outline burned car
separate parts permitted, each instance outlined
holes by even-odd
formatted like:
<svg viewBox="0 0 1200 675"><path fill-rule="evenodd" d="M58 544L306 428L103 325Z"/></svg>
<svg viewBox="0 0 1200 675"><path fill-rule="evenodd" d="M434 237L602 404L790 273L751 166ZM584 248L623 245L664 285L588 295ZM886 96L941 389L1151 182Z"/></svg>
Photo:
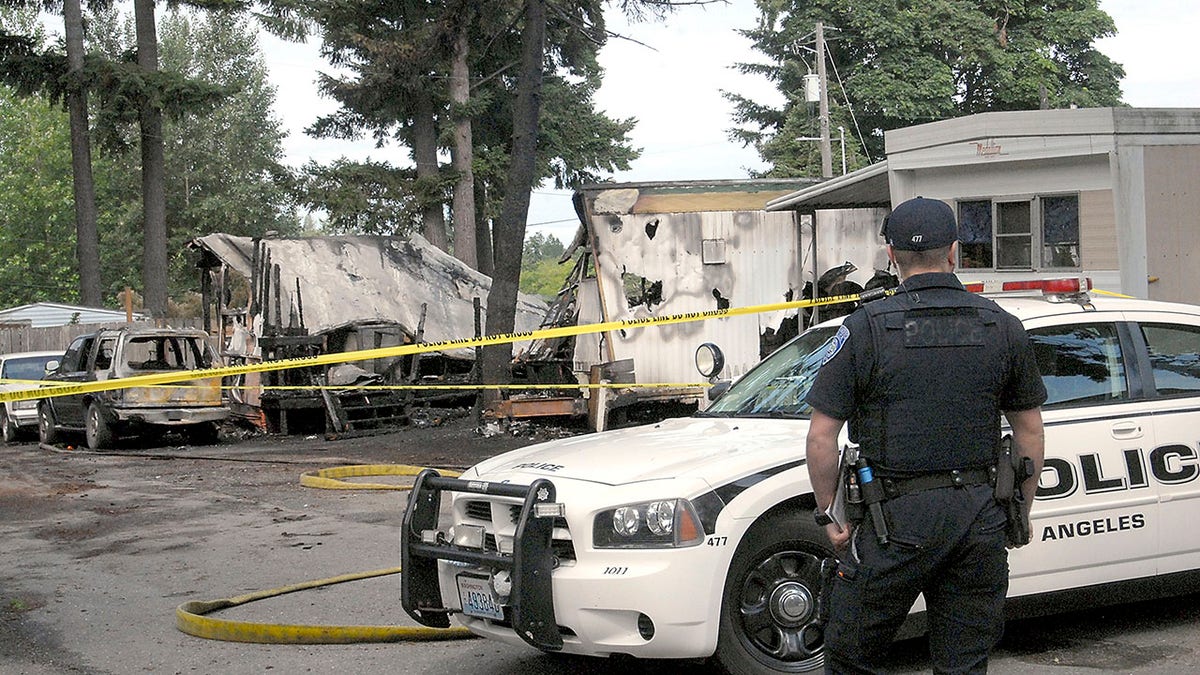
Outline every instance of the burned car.
<svg viewBox="0 0 1200 675"><path fill-rule="evenodd" d="M230 409L223 403L220 378L209 378L172 384L67 394L43 399L38 403L38 424L41 443L56 443L65 431L84 431L88 448L99 449L112 447L121 436L159 432L171 428L182 428L193 443L205 444L217 441L218 423L230 416ZM207 333L196 329L122 327L79 336L70 344L57 369L44 378L57 383L83 383L175 371L185 372L215 366L218 358L209 343Z"/></svg>

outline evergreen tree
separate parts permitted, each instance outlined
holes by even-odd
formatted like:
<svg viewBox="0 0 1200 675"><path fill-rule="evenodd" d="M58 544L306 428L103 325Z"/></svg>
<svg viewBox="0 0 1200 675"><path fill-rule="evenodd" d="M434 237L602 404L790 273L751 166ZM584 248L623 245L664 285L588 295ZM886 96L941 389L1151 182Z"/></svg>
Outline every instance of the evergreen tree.
<svg viewBox="0 0 1200 675"><path fill-rule="evenodd" d="M255 31L242 15L223 11L200 11L181 8L166 12L161 19L159 49L164 74L226 95L217 102L205 106L198 100L177 109L171 108L163 124L164 170L164 201L169 224L167 276L172 297L195 286L195 272L185 248L191 238L216 231L257 237L270 230L286 235L300 230L291 193L293 179L283 162L281 123L271 111L275 95L259 50ZM130 152L134 127L125 107L125 118L113 110L103 112L109 150L126 149L116 156L125 171L113 180L124 208L120 223L126 227L141 220L134 208L139 191L137 154ZM113 10L98 14L93 22L99 45L110 59L128 53L136 37L127 16ZM113 265L125 264L122 276L127 279L133 271L127 264L138 256L140 242L126 234L115 238Z"/></svg>
<svg viewBox="0 0 1200 675"><path fill-rule="evenodd" d="M163 125L164 157L164 197L171 226L168 262L163 272L171 297L196 287L196 274L184 246L190 238L217 230L255 236L273 230L287 235L300 227L290 195L291 177L282 164L282 130L270 111L274 98L251 26L239 14L169 11L162 22L161 58L165 68L154 81L168 113ZM76 239L71 223L70 135L66 115L57 109L65 97L63 54L35 49L37 42L14 29L8 42L0 41L0 65L6 78L28 82L20 92L4 88L0 126L0 225L0 280L10 280L0 298L14 305L36 300L77 302L79 295L68 287L80 277L71 255ZM143 216L140 162L136 153L138 102L146 89L131 60L135 34L130 18L111 8L90 15L85 79L94 95L91 135L99 140L93 159L100 240L101 296L111 304L125 286L142 289ZM7 59L16 50L21 58Z"/></svg>
<svg viewBox="0 0 1200 675"><path fill-rule="evenodd" d="M453 187L464 171L437 165L437 149L449 149L464 116L470 119L476 220L482 224L477 250L491 249L487 227L499 214L513 143L512 106L520 78L514 69L521 50L522 3L511 0L497 0L484 12L470 12L462 0L415 0L403 3L375 1L348 3L320 0L312 3L323 38L323 52L334 65L345 66L346 77L322 77L322 89L343 105L337 113L321 118L309 129L314 135L338 138L372 137L381 142L394 141L411 153L409 157L364 166L344 160L331 167L308 167L308 205L324 210L339 227L361 220L382 227L378 216L386 213L398 234L421 230L429 240L448 242L443 214L448 204L467 186ZM595 57L605 38L599 2L563 3L547 15L546 75L543 90L544 111L537 130L536 180L551 179L559 187L597 180L604 173L624 169L637 154L627 143L634 120L612 120L594 109L593 99L602 75ZM455 39L467 18L468 64L471 86L466 103L452 104L450 87L456 54ZM402 208L384 209L369 194L383 194L385 189L410 192ZM341 212L358 204L371 208L367 213ZM480 269L488 270L489 256L476 256ZM368 185L358 183L366 176L375 177ZM333 203L323 201L328 195L339 198Z"/></svg>

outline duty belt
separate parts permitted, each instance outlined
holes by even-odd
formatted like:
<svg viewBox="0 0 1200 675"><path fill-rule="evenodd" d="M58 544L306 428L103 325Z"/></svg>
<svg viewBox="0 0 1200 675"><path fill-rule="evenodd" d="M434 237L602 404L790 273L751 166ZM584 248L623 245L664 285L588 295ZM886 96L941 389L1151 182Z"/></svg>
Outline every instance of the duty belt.
<svg viewBox="0 0 1200 675"><path fill-rule="evenodd" d="M956 470L925 474L909 477L882 477L882 482L886 496L890 499L904 495L927 490L948 487L961 487L990 484L993 480L994 469L982 469Z"/></svg>

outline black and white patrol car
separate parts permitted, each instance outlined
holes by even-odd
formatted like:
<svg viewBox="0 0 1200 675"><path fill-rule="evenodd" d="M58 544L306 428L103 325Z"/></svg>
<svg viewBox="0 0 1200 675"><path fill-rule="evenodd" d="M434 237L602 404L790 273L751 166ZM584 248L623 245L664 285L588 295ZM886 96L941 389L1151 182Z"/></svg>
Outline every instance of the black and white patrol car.
<svg viewBox="0 0 1200 675"><path fill-rule="evenodd" d="M455 480L427 472L419 477L404 519L402 537L402 604L422 624L447 625L450 614L478 635L565 653L663 658L713 658L729 672L808 672L823 666L821 631L814 625L821 560L831 554L824 533L815 526L803 447L810 410L804 403L827 342L837 330L836 320L803 332L737 381L706 410L692 417L535 445L486 460ZM1191 572L1200 569L1200 527L1180 527L1200 514L1200 307L1088 294L1086 279L1023 284L1027 292L992 296L1026 325L1050 396L1044 408L1046 460L1032 514L1033 542L1011 553L1010 611L1024 614L1128 599L1149 592L1196 590ZM452 522L439 523L440 494L451 492Z"/></svg>

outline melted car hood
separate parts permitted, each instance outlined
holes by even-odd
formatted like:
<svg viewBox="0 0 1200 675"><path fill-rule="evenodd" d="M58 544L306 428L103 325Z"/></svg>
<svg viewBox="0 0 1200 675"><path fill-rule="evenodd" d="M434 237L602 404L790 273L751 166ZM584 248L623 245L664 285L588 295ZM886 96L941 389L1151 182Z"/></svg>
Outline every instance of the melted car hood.
<svg viewBox="0 0 1200 675"><path fill-rule="evenodd" d="M699 478L711 483L713 478L724 483L731 476L802 459L808 420L691 417L667 420L656 424L556 440L517 450L486 460L464 474L464 478L480 477L492 481L510 480L520 482L517 478L532 476L558 477L614 485L669 478Z"/></svg>

